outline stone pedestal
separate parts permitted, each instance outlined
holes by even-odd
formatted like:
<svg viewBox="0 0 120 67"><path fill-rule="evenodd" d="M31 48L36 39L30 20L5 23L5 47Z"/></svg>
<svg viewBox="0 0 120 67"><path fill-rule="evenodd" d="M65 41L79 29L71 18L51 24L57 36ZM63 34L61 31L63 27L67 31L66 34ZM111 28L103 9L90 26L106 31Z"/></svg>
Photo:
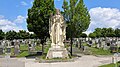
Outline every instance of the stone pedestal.
<svg viewBox="0 0 120 67"><path fill-rule="evenodd" d="M67 52L66 48L49 48L49 50L47 54L46 59L59 58L69 58L68 55L68 50Z"/></svg>

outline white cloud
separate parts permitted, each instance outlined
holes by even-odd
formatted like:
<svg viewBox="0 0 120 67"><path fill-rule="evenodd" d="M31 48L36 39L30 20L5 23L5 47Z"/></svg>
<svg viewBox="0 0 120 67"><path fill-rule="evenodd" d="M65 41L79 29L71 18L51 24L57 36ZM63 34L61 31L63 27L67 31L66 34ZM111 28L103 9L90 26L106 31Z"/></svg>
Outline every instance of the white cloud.
<svg viewBox="0 0 120 67"><path fill-rule="evenodd" d="M26 17L24 17L20 15L18 16L17 17L14 21L16 23L22 23L26 21Z"/></svg>
<svg viewBox="0 0 120 67"><path fill-rule="evenodd" d="M88 34L93 32L90 30L82 33L86 33L88 35L90 35Z"/></svg>
<svg viewBox="0 0 120 67"><path fill-rule="evenodd" d="M90 9L89 14L90 12L91 18L91 23L88 30L86 31L94 31L95 28L106 28L110 27L115 28L120 28L120 10L116 8L105 8L98 7Z"/></svg>
<svg viewBox="0 0 120 67"><path fill-rule="evenodd" d="M3 19L5 17L2 15L0 15L0 19Z"/></svg>
<svg viewBox="0 0 120 67"><path fill-rule="evenodd" d="M24 1L23 2L22 0L21 5L25 6L29 5Z"/></svg>
<svg viewBox="0 0 120 67"><path fill-rule="evenodd" d="M17 23L15 23L7 19L3 18L1 19L0 20L0 29L1 29L5 32L9 31L10 30L14 30L18 32L20 30L26 30L22 28L22 24L17 25ZM21 16L18 16L16 20L19 18L21 18ZM20 21L21 21L21 20L20 19Z"/></svg>

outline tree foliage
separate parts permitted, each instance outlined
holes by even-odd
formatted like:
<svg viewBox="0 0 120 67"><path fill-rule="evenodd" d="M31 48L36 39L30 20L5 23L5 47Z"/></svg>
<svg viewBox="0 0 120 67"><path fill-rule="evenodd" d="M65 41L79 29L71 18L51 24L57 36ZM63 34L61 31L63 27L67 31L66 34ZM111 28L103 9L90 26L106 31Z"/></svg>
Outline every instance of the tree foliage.
<svg viewBox="0 0 120 67"><path fill-rule="evenodd" d="M3 35L2 37L4 37L2 39L12 40L17 39L36 39L38 37L33 33L34 34L29 34L31 33L24 31L26 30L19 30L19 32L13 31L15 30L11 30L7 32L6 31L6 35L5 33L4 35L5 32L2 33L4 34L1 34L0 35Z"/></svg>
<svg viewBox="0 0 120 67"><path fill-rule="evenodd" d="M44 53L44 44L46 40L49 36L49 19L52 14L54 14L55 10L54 5L54 0L34 0L33 5L29 10L28 8L28 14L27 23L27 27L30 32L34 32L41 41L42 47L42 53Z"/></svg>
<svg viewBox="0 0 120 67"><path fill-rule="evenodd" d="M87 36L87 34L83 33L79 35L81 36L79 37L86 38Z"/></svg>
<svg viewBox="0 0 120 67"><path fill-rule="evenodd" d="M0 32L0 40L4 39L5 34L1 29Z"/></svg>
<svg viewBox="0 0 120 67"><path fill-rule="evenodd" d="M27 27L29 31L34 32L41 40L42 45L46 40L47 37L49 37L49 22L50 14L52 13L53 14L55 9L54 6L54 0L34 0L32 8L28 9L28 14L27 23Z"/></svg>
<svg viewBox="0 0 120 67"><path fill-rule="evenodd" d="M70 35L70 31L73 32L75 32L71 34L73 38L74 37L79 37L79 35L83 32L84 32L88 29L90 22L90 16L86 6L85 5L83 1L84 0L70 0L69 2L65 0L63 2L63 6L62 7L64 10L63 15L68 26L67 28L67 32L65 33L67 33L67 37L72 37ZM69 3L71 4L68 4Z"/></svg>
<svg viewBox="0 0 120 67"><path fill-rule="evenodd" d="M120 29L116 28L118 29L115 29L114 34L115 32L115 37L120 37Z"/></svg>
<svg viewBox="0 0 120 67"><path fill-rule="evenodd" d="M15 31L11 31L11 30L7 32L6 33L5 38L8 40L12 40L16 38L17 33Z"/></svg>
<svg viewBox="0 0 120 67"><path fill-rule="evenodd" d="M120 29L116 28L117 29L109 28L96 28L94 32L92 33L96 34L97 39L99 37L120 37ZM90 35L90 34L89 33L89 35Z"/></svg>
<svg viewBox="0 0 120 67"><path fill-rule="evenodd" d="M89 36L91 38L95 38L96 36L96 34L94 33L90 33Z"/></svg>
<svg viewBox="0 0 120 67"><path fill-rule="evenodd" d="M71 56L72 54L72 41L73 37L79 37L81 33L86 31L88 29L90 22L90 16L86 6L85 5L83 1L84 0L70 0L68 1L64 0L63 2L63 6L62 7L64 11L63 14L65 20L67 24L67 33L66 31L67 36L65 37L70 38L71 42Z"/></svg>

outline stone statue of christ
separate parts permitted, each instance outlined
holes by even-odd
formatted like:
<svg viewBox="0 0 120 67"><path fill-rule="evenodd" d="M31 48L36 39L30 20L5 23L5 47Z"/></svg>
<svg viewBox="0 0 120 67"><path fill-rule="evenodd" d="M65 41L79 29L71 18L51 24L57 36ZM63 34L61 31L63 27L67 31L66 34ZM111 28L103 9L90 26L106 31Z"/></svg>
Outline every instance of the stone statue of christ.
<svg viewBox="0 0 120 67"><path fill-rule="evenodd" d="M56 10L56 14L50 18L50 22L49 25L50 23L49 27L50 29L49 30L50 36L52 43L51 45L54 49L54 47L57 48L64 47L63 41L65 40L66 36L65 37L66 30L65 32L66 25L65 27L63 16L61 15L59 10L57 8Z"/></svg>

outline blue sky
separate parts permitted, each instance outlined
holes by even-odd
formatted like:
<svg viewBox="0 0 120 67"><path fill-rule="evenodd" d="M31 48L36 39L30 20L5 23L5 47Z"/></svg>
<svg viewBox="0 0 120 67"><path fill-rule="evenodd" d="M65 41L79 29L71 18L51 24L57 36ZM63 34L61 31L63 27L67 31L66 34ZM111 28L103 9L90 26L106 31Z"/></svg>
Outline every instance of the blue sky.
<svg viewBox="0 0 120 67"><path fill-rule="evenodd" d="M119 6L120 0L84 0L84 2L88 9L91 16L91 23L89 27L89 28L86 33L90 33L90 32L94 31L94 29L98 27L102 28L105 27L120 28L120 4ZM27 30L26 21L27 14L27 10L31 7L32 7L32 4L33 0L0 0L0 29L4 30L2 31L16 30L14 31L23 30ZM62 10L62 6L63 0L54 0L55 2L55 7L60 9L61 10Z"/></svg>

